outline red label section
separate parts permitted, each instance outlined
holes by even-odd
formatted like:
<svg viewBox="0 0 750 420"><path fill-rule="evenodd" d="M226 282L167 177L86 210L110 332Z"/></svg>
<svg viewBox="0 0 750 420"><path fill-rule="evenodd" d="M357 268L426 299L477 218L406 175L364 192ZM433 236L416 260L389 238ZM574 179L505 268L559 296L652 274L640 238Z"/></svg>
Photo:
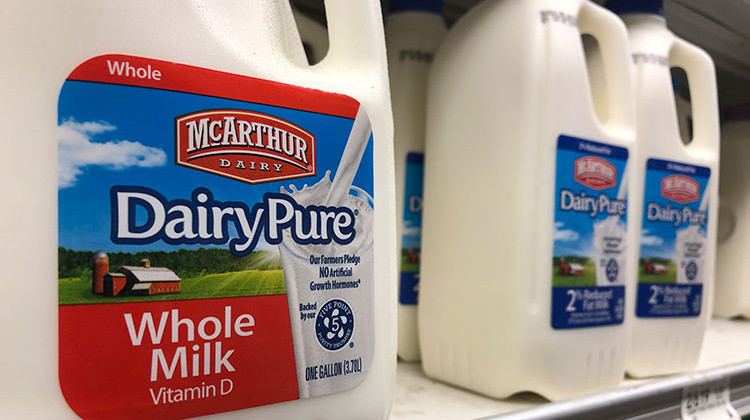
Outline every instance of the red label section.
<svg viewBox="0 0 750 420"><path fill-rule="evenodd" d="M347 96L244 76L164 61L124 55L103 55L89 60L79 66L69 75L68 80L77 80L145 87L184 92L264 104L350 118L355 118L359 105L357 101Z"/></svg>
<svg viewBox="0 0 750 420"><path fill-rule="evenodd" d="M595 190L600 190L614 187L617 183L617 169L609 162L600 158L592 156L585 156L577 159L574 163L574 180L579 183Z"/></svg>
<svg viewBox="0 0 750 420"><path fill-rule="evenodd" d="M700 197L700 186L697 181L689 177L682 175L672 175L663 178L661 185L661 195L666 198L682 204L698 201Z"/></svg>
<svg viewBox="0 0 750 420"><path fill-rule="evenodd" d="M63 393L69 405L84 419L125 419L142 418L179 419L299 399L293 348L286 295L162 302L60 306L60 380Z"/></svg>
<svg viewBox="0 0 750 420"><path fill-rule="evenodd" d="M214 110L198 112L181 117L176 120L176 148L177 164L252 183L265 182L316 175L315 147L315 138L312 134L300 127L276 117L253 112L238 110Z"/></svg>

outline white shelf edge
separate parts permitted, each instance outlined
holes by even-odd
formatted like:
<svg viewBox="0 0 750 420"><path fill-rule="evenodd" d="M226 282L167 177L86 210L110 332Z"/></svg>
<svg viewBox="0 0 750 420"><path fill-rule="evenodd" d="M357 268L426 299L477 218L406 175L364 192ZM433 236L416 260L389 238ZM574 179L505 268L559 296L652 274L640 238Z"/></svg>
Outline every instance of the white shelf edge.
<svg viewBox="0 0 750 420"><path fill-rule="evenodd" d="M619 388L601 393L556 403L550 403L536 394L522 393L503 400L493 399L434 380L425 376L419 364L399 362L396 392L390 420L414 420L483 419L504 420L560 418L591 419L614 418L659 419L678 419L681 399L681 389L688 385L698 383L704 378L730 377L731 401L741 415L750 415L750 321L713 318L709 323L696 372L677 376L641 380L625 379ZM565 417L565 407L572 405L594 409L598 400L607 407L606 416L600 414L585 416L577 410L574 415ZM636 400L643 399L640 405L627 403L629 394L637 396ZM620 417L616 417L615 405L622 402L624 408ZM547 417L530 417L544 415L550 413Z"/></svg>
<svg viewBox="0 0 750 420"><path fill-rule="evenodd" d="M651 381L642 384L569 400L547 404L531 409L500 415L485 417L481 420L585 420L608 419L669 420L681 418L681 407L684 390L728 378L732 405L740 415L750 414L750 361Z"/></svg>

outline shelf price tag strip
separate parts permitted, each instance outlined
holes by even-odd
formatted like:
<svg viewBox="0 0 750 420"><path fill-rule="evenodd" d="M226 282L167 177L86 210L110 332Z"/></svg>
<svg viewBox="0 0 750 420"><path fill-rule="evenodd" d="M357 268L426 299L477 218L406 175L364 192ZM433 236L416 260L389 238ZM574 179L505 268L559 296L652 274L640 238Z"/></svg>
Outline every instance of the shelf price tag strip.
<svg viewBox="0 0 750 420"><path fill-rule="evenodd" d="M684 420L715 420L719 419L738 420L742 420L736 409L731 405L730 395L729 378L725 377L719 379L711 380L707 380L701 383L683 388L681 408L681 418Z"/></svg>

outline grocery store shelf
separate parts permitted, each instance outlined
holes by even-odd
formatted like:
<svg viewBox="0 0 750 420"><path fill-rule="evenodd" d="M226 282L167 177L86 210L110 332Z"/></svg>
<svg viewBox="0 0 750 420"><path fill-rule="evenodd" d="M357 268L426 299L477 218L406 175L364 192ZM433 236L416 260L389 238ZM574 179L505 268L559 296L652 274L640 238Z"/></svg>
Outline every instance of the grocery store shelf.
<svg viewBox="0 0 750 420"><path fill-rule="evenodd" d="M496 400L444 384L425 377L419 364L399 362L396 394L390 418L394 420L449 419L474 419L486 417L499 420L542 419L595 419L608 418L671 419L680 418L680 406L684 388L729 379L732 403L741 415L750 414L750 321L713 319L709 325L696 373L648 380L625 380L619 389L578 399L555 403L549 403L543 398L531 393L522 393L503 400Z"/></svg>

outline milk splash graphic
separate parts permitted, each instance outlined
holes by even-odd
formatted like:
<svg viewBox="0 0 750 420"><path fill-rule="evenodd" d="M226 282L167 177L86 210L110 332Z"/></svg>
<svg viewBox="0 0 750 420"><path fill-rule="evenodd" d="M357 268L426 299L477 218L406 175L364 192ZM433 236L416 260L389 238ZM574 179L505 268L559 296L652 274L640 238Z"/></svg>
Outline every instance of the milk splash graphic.
<svg viewBox="0 0 750 420"><path fill-rule="evenodd" d="M676 255L675 255L677 270L677 284L692 284L701 283L701 275L703 271L706 249L706 234L705 227L698 225L689 225L687 228L679 229L676 233L675 249ZM707 187L699 207L699 211L706 212L708 205L709 190Z"/></svg>
<svg viewBox="0 0 750 420"><path fill-rule="evenodd" d="M625 253L627 247L626 236L626 225L620 219L620 215L613 215L594 223L593 232L593 244L595 268L597 286L624 285ZM624 174L618 191L617 200L624 200L627 194L627 168Z"/></svg>
<svg viewBox="0 0 750 420"><path fill-rule="evenodd" d="M308 398L350 389L363 380L371 364L374 348L373 256L374 228L374 200L365 192L352 184L372 133L371 125L364 109L360 106L333 181L330 181L330 170L312 187L305 185L301 190L291 185L289 191L282 187L281 192L289 195L302 206L318 205L347 207L354 212L356 236L351 243L344 245L334 243L301 245L293 241L289 229L285 230L279 249L286 285L300 398Z"/></svg>

